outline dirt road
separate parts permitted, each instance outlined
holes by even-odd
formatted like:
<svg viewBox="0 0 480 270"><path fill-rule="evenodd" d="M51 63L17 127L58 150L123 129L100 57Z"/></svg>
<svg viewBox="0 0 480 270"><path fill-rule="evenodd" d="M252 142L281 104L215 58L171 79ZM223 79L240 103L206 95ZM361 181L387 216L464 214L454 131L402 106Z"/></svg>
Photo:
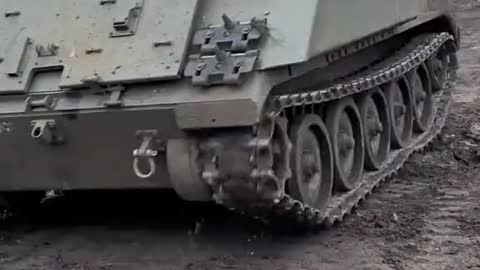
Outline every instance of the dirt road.
<svg viewBox="0 0 480 270"><path fill-rule="evenodd" d="M193 269L320 269L325 270L348 269L480 269L480 46L480 5L478 1L457 0L459 22L463 29L463 43L460 55L461 66L454 105L441 137L422 154L416 154L399 175L381 187L354 213L342 224L329 230L310 235L285 235L270 233L259 225L211 206L185 205L172 209L171 206L179 203L170 198L153 199L145 195L113 198L111 193L97 197L93 194L72 200L61 200L43 210L43 219L20 220L0 226L0 269L16 270L25 269Z"/></svg>

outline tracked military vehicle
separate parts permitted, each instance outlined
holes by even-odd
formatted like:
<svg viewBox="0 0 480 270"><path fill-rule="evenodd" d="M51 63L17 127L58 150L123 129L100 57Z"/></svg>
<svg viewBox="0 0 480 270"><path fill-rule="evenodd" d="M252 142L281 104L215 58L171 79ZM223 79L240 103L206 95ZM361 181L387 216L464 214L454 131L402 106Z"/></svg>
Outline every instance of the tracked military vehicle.
<svg viewBox="0 0 480 270"><path fill-rule="evenodd" d="M311 228L339 221L379 184L397 171L412 153L423 148L438 134L444 123L455 75L459 32L448 9L447 0L372 0L360 1L338 0L244 0L232 1L210 0L44 0L0 0L0 133L1 165L0 190L5 198L26 191L56 192L76 190L174 189L185 201L213 201L248 215L272 222L289 222Z"/></svg>

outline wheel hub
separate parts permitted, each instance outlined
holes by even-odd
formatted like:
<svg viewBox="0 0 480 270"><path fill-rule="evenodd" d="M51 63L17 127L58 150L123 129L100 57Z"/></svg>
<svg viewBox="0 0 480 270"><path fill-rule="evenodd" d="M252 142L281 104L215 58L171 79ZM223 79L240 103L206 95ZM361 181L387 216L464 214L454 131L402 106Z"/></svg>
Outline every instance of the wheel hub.
<svg viewBox="0 0 480 270"><path fill-rule="evenodd" d="M383 126L378 115L378 112L375 107L371 107L369 110L367 118L366 129L367 143L369 143L371 147L374 154L377 153L380 145L380 138L383 131Z"/></svg>
<svg viewBox="0 0 480 270"><path fill-rule="evenodd" d="M375 170L379 169L390 149L390 119L388 116L388 106L384 94L380 88L376 88L365 94L359 101L358 100L361 115L363 120L365 135L365 168L368 170ZM405 114L406 108L404 110L403 106L397 106L397 110L399 115Z"/></svg>
<svg viewBox="0 0 480 270"><path fill-rule="evenodd" d="M314 153L310 152L307 152L303 153L303 173L306 177L304 179L305 182L311 182L310 178L321 170L320 167L319 159L318 158Z"/></svg>
<svg viewBox="0 0 480 270"><path fill-rule="evenodd" d="M402 103L397 103L394 105L395 117L395 123L398 130L403 130L404 126L404 117L406 113L406 106Z"/></svg>
<svg viewBox="0 0 480 270"><path fill-rule="evenodd" d="M354 165L354 156L355 140L353 136L353 132L351 124L347 114L344 111L341 121L339 135L340 140L339 141L340 156L341 160L341 164L344 164L342 169L346 175L350 175L352 169Z"/></svg>
<svg viewBox="0 0 480 270"><path fill-rule="evenodd" d="M295 121L290 129L290 136L293 147L291 154L291 162L292 178L287 182L288 186L288 193L293 197L307 204L315 207L321 210L325 208L330 198L333 184L333 162L332 151L327 131L320 117L312 114L313 115L306 115Z"/></svg>
<svg viewBox="0 0 480 270"><path fill-rule="evenodd" d="M332 103L326 110L327 126L330 133L330 140L332 141L335 164L335 185L337 190L347 191L353 189L361 177L363 172L365 149L365 133L360 114L354 100L349 97L336 103Z"/></svg>
<svg viewBox="0 0 480 270"><path fill-rule="evenodd" d="M303 142L302 149L303 147L302 160L302 180L306 187L303 190L305 200L311 203L315 202L319 194L319 190L322 181L321 176L319 173L321 170L321 164L320 149L316 138L314 134L309 130L303 136Z"/></svg>
<svg viewBox="0 0 480 270"><path fill-rule="evenodd" d="M391 146L396 149L404 148L408 144L412 137L412 133L414 102L412 95L410 92L410 85L405 75L398 80L388 85L384 91L384 97L386 101L386 106L388 106L389 122L389 128L391 140Z"/></svg>
<svg viewBox="0 0 480 270"><path fill-rule="evenodd" d="M420 117L424 114L424 103L426 96L425 90L422 83L421 78L417 75L419 74L415 74L413 78L413 84L412 82L413 91L413 95L415 99L415 105L416 115Z"/></svg>
<svg viewBox="0 0 480 270"><path fill-rule="evenodd" d="M414 131L417 132L422 133L428 129L428 125L432 117L433 111L432 102L433 104L432 90L432 86L428 70L426 66L422 65L417 70L413 72L410 79L412 87L412 95L414 99Z"/></svg>
<svg viewBox="0 0 480 270"><path fill-rule="evenodd" d="M394 116L393 123L394 121L394 129L395 129L401 134L405 128L406 126L405 119L406 121L407 108L400 88L395 89L393 104Z"/></svg>
<svg viewBox="0 0 480 270"><path fill-rule="evenodd" d="M441 78L443 75L444 71L444 67L442 61L436 57L435 57L431 59L432 63L433 71L434 75L438 78Z"/></svg>

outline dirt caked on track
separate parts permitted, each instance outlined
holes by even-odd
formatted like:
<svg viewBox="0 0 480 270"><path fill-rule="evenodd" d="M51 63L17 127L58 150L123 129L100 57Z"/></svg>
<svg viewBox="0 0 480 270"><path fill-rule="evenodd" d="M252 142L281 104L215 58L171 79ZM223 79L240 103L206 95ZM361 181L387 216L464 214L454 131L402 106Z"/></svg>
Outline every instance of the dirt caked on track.
<svg viewBox="0 0 480 270"><path fill-rule="evenodd" d="M453 106L442 134L424 151L415 155L394 178L380 187L354 212L341 224L329 230L307 235L295 235L282 232L274 232L252 221L211 205L189 204L180 201L169 193L92 193L74 194L46 203L39 209L27 209L33 213L23 216L15 216L0 224L0 269L16 270L23 269L268 269L395 269L480 269L480 3L476 0L451 1L456 6L458 21L462 29L462 47L459 54L460 66Z"/></svg>

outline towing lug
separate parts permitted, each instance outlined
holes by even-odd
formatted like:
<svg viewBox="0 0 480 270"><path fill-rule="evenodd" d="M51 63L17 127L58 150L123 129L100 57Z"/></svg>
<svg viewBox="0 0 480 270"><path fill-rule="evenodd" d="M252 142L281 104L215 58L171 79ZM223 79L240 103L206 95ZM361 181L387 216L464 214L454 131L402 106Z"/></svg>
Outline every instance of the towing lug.
<svg viewBox="0 0 480 270"><path fill-rule="evenodd" d="M56 145L64 143L64 137L60 134L56 120L46 119L48 120L35 120L31 122L31 126L32 126L30 134L33 139L37 140L42 143L53 145Z"/></svg>
<svg viewBox="0 0 480 270"><path fill-rule="evenodd" d="M151 178L156 172L156 163L155 158L158 156L159 152L165 152L165 147L164 143L159 142L156 138L158 134L158 130L141 130L137 132L137 137L141 138L142 142L139 148L134 149L132 153L133 159L133 170L136 176L143 179ZM145 173L140 168L140 162L146 162L148 169Z"/></svg>

